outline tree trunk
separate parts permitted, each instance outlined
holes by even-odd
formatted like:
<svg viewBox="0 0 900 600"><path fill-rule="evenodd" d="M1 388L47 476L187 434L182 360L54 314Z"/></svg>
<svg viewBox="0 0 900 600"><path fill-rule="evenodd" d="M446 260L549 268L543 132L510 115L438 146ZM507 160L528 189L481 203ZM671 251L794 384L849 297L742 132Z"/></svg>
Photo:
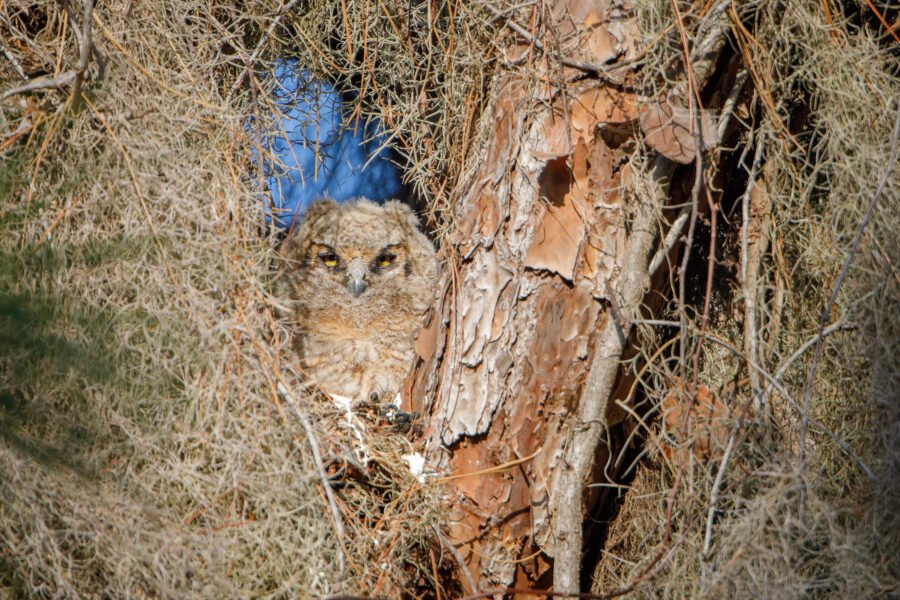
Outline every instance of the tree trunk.
<svg viewBox="0 0 900 600"><path fill-rule="evenodd" d="M630 382L619 367L650 282L650 265L674 163L661 156L642 164L642 194L633 193L634 139L640 121L647 143L678 162L691 163L695 154L683 139L667 142L681 126L697 148L700 137L667 106L661 106L654 127L638 111L638 97L632 89L629 68L616 67L638 55L638 33L633 13L621 10L621 3L558 0L553 7L538 49L526 27L506 21L518 35L506 52L510 61L532 61L518 69L501 68L492 83L491 102L481 120L490 133L469 163L468 176L458 187L454 232L442 244L445 268L440 302L431 323L416 345L421 359L411 378L411 397L425 399L418 409L428 416L432 461L450 472L451 540L468 573L460 579L484 590L496 585L546 589L552 581L556 592L578 592L585 516L597 502L602 484L616 480L607 445L611 429L628 413L614 401L626 399ZM722 40L721 18L712 22L690 56L697 82L706 81ZM694 101L683 89L668 98L683 107ZM675 244L667 238L667 249L657 253L664 257Z"/></svg>
<svg viewBox="0 0 900 600"><path fill-rule="evenodd" d="M635 96L604 76L565 66L530 47L529 40L520 34L509 51L511 61L519 55L535 62L529 69L503 70L493 80L490 106L482 117L492 131L471 161L470 175L460 189L455 231L441 248L446 264L441 301L431 324L416 346L422 359L415 373L413 397L425 398L424 413L430 415L432 448L442 448L438 462L457 478L450 481L452 539L477 585L537 585L548 573L552 558L574 545L579 558L583 479L571 461L602 465L605 447L595 451L609 393L627 333L610 308L609 291L629 287L626 307L636 306L644 290L644 280L622 283L633 276L625 258L636 234L627 230L635 200L623 195L622 180L627 171L626 151L603 141L602 124L635 122ZM552 18L569 54L582 63L601 65L634 55L636 37L632 18L615 18L608 4L571 0L555 3ZM577 509L578 533L554 526L554 514L564 505ZM599 386L591 367L597 362L605 372ZM587 76L581 84L557 84ZM464 476L500 465L496 471ZM625 69L610 77L621 82Z"/></svg>

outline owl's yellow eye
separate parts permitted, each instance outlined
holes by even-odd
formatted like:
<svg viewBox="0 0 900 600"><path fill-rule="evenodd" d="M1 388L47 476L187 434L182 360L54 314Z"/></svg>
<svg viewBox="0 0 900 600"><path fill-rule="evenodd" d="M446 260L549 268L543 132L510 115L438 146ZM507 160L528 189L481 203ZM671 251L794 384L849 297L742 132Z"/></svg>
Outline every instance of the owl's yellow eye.
<svg viewBox="0 0 900 600"><path fill-rule="evenodd" d="M331 252L324 252L319 254L319 258L326 267L333 268L337 266L339 262L339 257L335 253Z"/></svg>
<svg viewBox="0 0 900 600"><path fill-rule="evenodd" d="M375 263L378 267L383 268L389 266L393 263L397 256L389 253L385 253L380 255L376 258Z"/></svg>

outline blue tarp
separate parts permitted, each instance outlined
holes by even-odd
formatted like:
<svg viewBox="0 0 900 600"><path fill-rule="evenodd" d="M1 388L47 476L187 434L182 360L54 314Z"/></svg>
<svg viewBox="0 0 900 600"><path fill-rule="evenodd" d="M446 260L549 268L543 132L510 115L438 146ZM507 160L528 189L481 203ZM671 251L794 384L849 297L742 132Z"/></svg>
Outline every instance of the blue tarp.
<svg viewBox="0 0 900 600"><path fill-rule="evenodd" d="M399 169L391 162L390 149L383 147L387 137L384 127L376 120L364 121L360 119L347 122L348 112L341 94L330 84L314 79L308 70L300 69L294 60L285 60L276 65L274 72L277 82L274 98L282 114L277 116L278 130L262 140L270 155L265 157L262 166L267 186L271 194L272 205L265 207L267 222L271 222L274 213L276 223L283 228L291 227L312 201L324 197L340 201L363 197L376 201L382 201L396 197L402 190Z"/></svg>

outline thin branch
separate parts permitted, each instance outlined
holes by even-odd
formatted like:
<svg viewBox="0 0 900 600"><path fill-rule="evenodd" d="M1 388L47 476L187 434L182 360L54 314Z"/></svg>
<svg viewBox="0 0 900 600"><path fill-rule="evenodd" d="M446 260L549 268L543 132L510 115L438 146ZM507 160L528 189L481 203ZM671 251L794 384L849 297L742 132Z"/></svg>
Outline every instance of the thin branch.
<svg viewBox="0 0 900 600"><path fill-rule="evenodd" d="M453 556L471 589L472 593L477 593L478 588L472 575L459 552L449 541L445 539L436 526L434 526L434 531L441 545Z"/></svg>
<svg viewBox="0 0 900 600"><path fill-rule="evenodd" d="M60 89L70 84L76 78L77 74L75 70L71 70L54 77L43 77L29 81L28 83L9 89L0 94L0 100L4 100L9 97L17 94L46 89Z"/></svg>
<svg viewBox="0 0 900 600"><path fill-rule="evenodd" d="M685 310L686 302L687 271L689 264L697 222L699 215L699 195L700 189L703 184L703 145L701 133L699 127L695 133L697 146L695 157L695 167L694 180L691 193L690 217L682 260L678 274L679 280L679 288L678 297L681 323L682 321L681 340L679 351L679 364L682 380L687 381L686 373L687 325L688 318ZM698 111L697 116L701 107L691 94L691 106Z"/></svg>
<svg viewBox="0 0 900 600"><path fill-rule="evenodd" d="M747 346L746 351L751 362L755 363L759 360L756 317L756 300L755 281L749 282L749 248L750 204L753 190L755 186L755 180L763 159L767 137L763 134L757 141L754 157L748 176L748 183L742 198L741 258L741 278L742 292L744 299L744 333ZM751 392L754 401L754 408L759 411L764 403L762 386L756 371L750 370Z"/></svg>
<svg viewBox="0 0 900 600"><path fill-rule="evenodd" d="M23 80L27 82L29 78L19 62L9 49L0 40L0 49L9 61L13 66L16 71Z"/></svg>
<svg viewBox="0 0 900 600"><path fill-rule="evenodd" d="M654 274L662 265L666 260L668 256L675 246L680 240L686 223L691 215L691 205L689 204L683 208L667 232L663 242L655 254L649 266L649 274Z"/></svg>
<svg viewBox="0 0 900 600"><path fill-rule="evenodd" d="M94 6L94 0L84 0L82 27L79 28L74 18L70 18L71 26L79 45L79 58L75 69L69 70L59 75L51 77L43 77L29 81L22 85L7 90L0 94L0 101L17 94L48 89L61 89L73 83L72 97L77 97L80 93L84 77L87 70L92 51L91 16ZM11 61L13 60L4 47L4 52ZM23 71L19 73L26 78Z"/></svg>
<svg viewBox="0 0 900 600"><path fill-rule="evenodd" d="M702 555L708 558L712 540L712 528L719 494L729 462L737 440L737 437L743 426L744 419L746 418L749 402L745 402L738 420L733 429L722 457L711 492L709 503ZM752 394L750 400L752 401Z"/></svg>
<svg viewBox="0 0 900 600"><path fill-rule="evenodd" d="M510 29L519 35L539 50L553 57L553 52L547 51L543 43L534 36L510 17L502 13L492 5L488 4L486 8L496 19L502 19L505 25ZM563 57L554 57L563 65L588 73L601 76L615 83L619 83L613 79L609 69L605 66L596 64L579 61ZM631 64L627 61L613 66L617 69ZM621 54L616 54L608 59L608 63L615 61Z"/></svg>
<svg viewBox="0 0 900 600"><path fill-rule="evenodd" d="M794 352L778 369L774 374L774 378L779 381L791 366L795 362L822 337L827 336L839 331L843 331L854 330L858 328L857 324L840 321L829 326L809 339Z"/></svg>
<svg viewBox="0 0 900 600"><path fill-rule="evenodd" d="M767 380L774 389L779 392L798 413L802 413L803 409L784 386L758 364L751 360L739 350L726 341L708 333L698 332L704 337L728 350L737 357L747 362L749 366ZM880 480L856 452L847 443L828 428L814 419L810 418L808 420L810 426L829 437L849 456L856 462L873 483L880 484Z"/></svg>
<svg viewBox="0 0 900 600"><path fill-rule="evenodd" d="M249 58L244 69L232 85L226 97L226 104L230 103L233 96L251 70L253 68L263 49L264 45L272 34L282 19L300 0L291 0L286 4L282 5L278 10L269 27L263 34L258 42L256 47Z"/></svg>
<svg viewBox="0 0 900 600"><path fill-rule="evenodd" d="M321 481L324 490L333 516L335 529L338 537L339 565L340 576L344 573L346 560L343 549L343 541L345 534L341 514L323 462L316 436L310 421L283 383L279 381L277 385L278 392L291 408L302 425L304 429L314 457Z"/></svg>
<svg viewBox="0 0 900 600"><path fill-rule="evenodd" d="M654 255L648 271L651 276L660 268L680 239L691 212L691 203L684 206L670 227L662 243ZM749 74L747 70L741 70L736 77L728 98L723 106L721 116L717 125L717 140L723 140L731 121L740 94L748 80Z"/></svg>
<svg viewBox="0 0 900 600"><path fill-rule="evenodd" d="M84 6L82 20L82 30L79 36L79 60L75 72L75 77L72 94L72 98L77 98L80 93L84 78L92 52L92 13L94 5L94 0L84 0Z"/></svg>
<svg viewBox="0 0 900 600"><path fill-rule="evenodd" d="M805 452L807 432L809 423L809 408L811 396L812 386L821 350L821 344L826 323L831 319L831 312L840 289L849 271L850 265L858 249L862 236L891 173L897 156L898 142L900 135L900 101L898 107L891 142L891 151L884 172L870 201L865 214L857 229L856 234L841 271L836 281L830 297L821 315L812 363L805 388L801 420L799 463L802 471L805 463Z"/></svg>

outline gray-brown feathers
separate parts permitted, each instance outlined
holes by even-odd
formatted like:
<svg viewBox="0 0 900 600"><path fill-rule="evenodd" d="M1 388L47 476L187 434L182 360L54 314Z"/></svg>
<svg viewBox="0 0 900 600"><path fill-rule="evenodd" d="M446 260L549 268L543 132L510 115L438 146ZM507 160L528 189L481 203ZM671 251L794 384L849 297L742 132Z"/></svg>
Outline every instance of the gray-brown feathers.
<svg viewBox="0 0 900 600"><path fill-rule="evenodd" d="M395 393L410 366L415 335L432 301L438 268L433 245L418 229L418 221L409 207L397 201L390 201L381 206L364 199L348 203L320 200L309 207L299 226L286 242L283 252L285 263L278 290L289 310L288 317L294 327L294 343L307 379L315 383L327 392L356 399L367 398L373 391L381 396Z"/></svg>

